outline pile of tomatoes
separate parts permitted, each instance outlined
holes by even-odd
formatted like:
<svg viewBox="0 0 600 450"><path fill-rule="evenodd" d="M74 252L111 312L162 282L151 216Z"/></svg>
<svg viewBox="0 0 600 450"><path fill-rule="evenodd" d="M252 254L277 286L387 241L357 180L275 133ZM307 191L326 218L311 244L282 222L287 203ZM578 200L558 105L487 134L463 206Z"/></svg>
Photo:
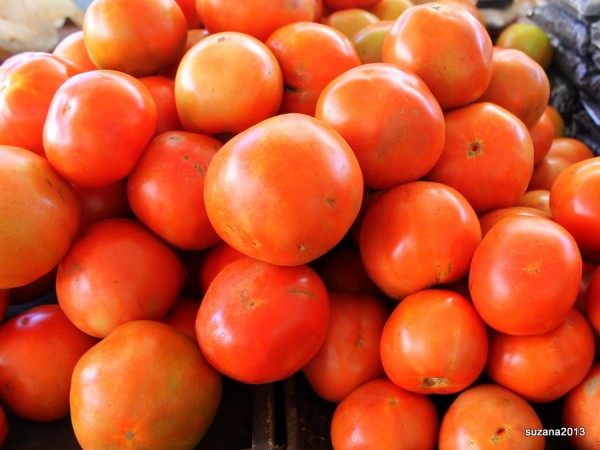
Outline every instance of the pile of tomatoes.
<svg viewBox="0 0 600 450"><path fill-rule="evenodd" d="M544 448L543 424L532 405L561 399L561 424L573 447L590 448L600 445L600 367L596 353L600 322L600 161L584 143L565 135L561 115L549 105L550 87L546 70L534 57L516 48L495 45L476 6L464 0L412 3L407 0L265 0L246 2L215 0L94 0L85 14L82 30L67 37L52 53L30 52L13 56L0 65L0 298L3 306L27 303L51 290L58 302L29 308L0 325L0 405L28 420L51 421L69 416L81 447L192 448L202 440L220 404L223 376L247 384L272 383L301 372L317 395L338 405L330 425L333 448L391 448L402 442L408 448ZM449 407L440 415L431 397L455 395ZM0 441L7 434L6 420L0 427Z"/></svg>

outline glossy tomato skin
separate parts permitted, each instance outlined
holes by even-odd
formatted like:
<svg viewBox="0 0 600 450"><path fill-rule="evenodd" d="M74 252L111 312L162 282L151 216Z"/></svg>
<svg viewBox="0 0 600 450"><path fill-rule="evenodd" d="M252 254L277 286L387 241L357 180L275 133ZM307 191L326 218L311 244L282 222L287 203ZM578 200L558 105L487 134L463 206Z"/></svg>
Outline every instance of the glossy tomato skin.
<svg viewBox="0 0 600 450"><path fill-rule="evenodd" d="M323 0L323 6L329 10L334 11L352 8L367 8L373 6L378 0Z"/></svg>
<svg viewBox="0 0 600 450"><path fill-rule="evenodd" d="M550 402L560 398L582 381L592 366L594 355L594 334L587 320L577 309L573 308L565 320L557 327L547 333L527 336L516 336L490 331L489 350L486 372L492 381L514 392L530 402Z"/></svg>
<svg viewBox="0 0 600 450"><path fill-rule="evenodd" d="M545 446L545 438L541 436L528 436L525 431L543 429L543 424L534 408L520 396L507 389L495 384L478 384L467 389L459 394L454 400L444 414L440 425L438 446L439 450L452 450L464 448L498 448L530 450L543 450Z"/></svg>
<svg viewBox="0 0 600 450"><path fill-rule="evenodd" d="M161 321L164 323L174 326L194 340L194 342L197 342L195 329L195 323L201 300L192 296L183 294L179 296L177 300Z"/></svg>
<svg viewBox="0 0 600 450"><path fill-rule="evenodd" d="M301 369L318 351L325 338L329 313L329 301L325 286L316 273L306 265L288 267L271 264L247 257L231 263L222 269L210 285L202 301L196 320L196 334L202 352L210 364L223 374L237 381L253 384L273 382L289 377Z"/></svg>
<svg viewBox="0 0 600 450"><path fill-rule="evenodd" d="M318 396L332 402L339 402L357 388L369 381L385 376L379 352L379 343L383 327L389 315L389 310L383 301L374 296L363 294L348 294L329 292L330 315L325 339L318 352L301 370Z"/></svg>
<svg viewBox="0 0 600 450"><path fill-rule="evenodd" d="M379 378L366 383L355 390L337 405L332 418L331 427L331 438L334 450L355 450L371 448L392 449L402 443L402 448L410 448L426 450L435 448L438 434L438 415L435 405L429 397L409 392L399 387L386 378Z"/></svg>
<svg viewBox="0 0 600 450"><path fill-rule="evenodd" d="M56 282L56 296L65 313L74 324L88 334L102 338L106 336L121 323L137 319L147 319L160 320L174 304L183 286L184 272L181 260L171 247L136 220L119 218L101 220L91 225L78 236L59 265Z"/></svg>
<svg viewBox="0 0 600 450"><path fill-rule="evenodd" d="M365 268L372 279L385 294L394 299L399 300L410 294L426 288L460 279L467 273L473 253L481 240L481 229L476 213L464 197L453 188L439 183L427 181L414 181L397 186L386 191L366 210L360 230L359 246Z"/></svg>
<svg viewBox="0 0 600 450"><path fill-rule="evenodd" d="M212 225L224 241L246 255L275 264L292 265L308 263L327 252L341 241L357 216L362 202L364 184L359 164L347 142L327 123L304 114L288 113L265 120L228 141L213 158L206 174L204 192L206 209Z"/></svg>
<svg viewBox="0 0 600 450"><path fill-rule="evenodd" d="M2 269L0 276L0 289L19 287L32 282L54 268L67 251L78 229L81 215L81 206L70 184L58 174L45 158L24 148L0 145L0 176L3 185L0 191L0 213L2 220L0 227L0 265Z"/></svg>
<svg viewBox="0 0 600 450"><path fill-rule="evenodd" d="M73 76L58 89L50 105L43 132L44 146L48 160L60 174L70 181L87 187L102 187L126 177L135 165L139 157L151 139L156 128L157 118L156 104L147 88L137 79L122 72L111 70L96 70Z"/></svg>
<svg viewBox="0 0 600 450"><path fill-rule="evenodd" d="M351 39L358 52L360 59L363 64L370 63L380 63L383 61L382 54L383 44L388 33L393 25L394 21L392 20L380 20L370 25L368 25L362 28L353 35Z"/></svg>
<svg viewBox="0 0 600 450"><path fill-rule="evenodd" d="M536 123L529 127L529 131L531 136L534 148L534 164L539 163L549 152L554 140L554 124L548 109L546 108Z"/></svg>
<svg viewBox="0 0 600 450"><path fill-rule="evenodd" d="M392 64L374 63L363 65L345 72L330 82L321 93L317 103L315 116L333 126L344 138L352 148L360 164L366 186L376 189L385 189L421 178L433 167L440 157L444 146L445 121L441 107L427 86L419 77Z"/></svg>
<svg viewBox="0 0 600 450"><path fill-rule="evenodd" d="M50 104L57 89L67 80L74 75L80 73L81 69L62 57L42 52L25 52L13 56L4 61L0 67L0 84L2 88L0 92L0 145L8 145L22 147L44 156L43 135L43 127Z"/></svg>
<svg viewBox="0 0 600 450"><path fill-rule="evenodd" d="M176 248L187 250L198 250L206 248L220 241L209 220L206 211L203 192L206 172L213 157L222 146L222 142L211 136L202 134L183 131L167 131L153 138L140 157L136 165L129 175L127 181L127 198L136 217L148 227Z"/></svg>
<svg viewBox="0 0 600 450"><path fill-rule="evenodd" d="M83 448L102 448L139 447L168 448L177 442L177 448L194 449L205 435L215 416L221 399L222 389L222 376L208 364L191 338L170 325L150 320L136 320L121 325L81 357L73 371L73 379L70 392L71 420L76 439Z"/></svg>
<svg viewBox="0 0 600 450"><path fill-rule="evenodd" d="M488 86L492 75L493 43L485 27L463 7L457 5L429 2L407 9L395 22L384 42L382 57L384 62L396 64L405 69L413 72L423 79L439 102L442 109L447 110L466 105L478 99Z"/></svg>
<svg viewBox="0 0 600 450"><path fill-rule="evenodd" d="M77 66L83 71L95 70L98 68L91 59L84 42L83 30L77 30L64 37L55 47L52 52L53 55L59 56L71 62Z"/></svg>
<svg viewBox="0 0 600 450"><path fill-rule="evenodd" d="M573 448L580 450L584 450L596 448L600 442L600 430L597 425L598 421L598 412L600 409L600 363L596 363L581 382L565 395L561 413L562 422L563 426L572 428L573 432L568 438Z"/></svg>
<svg viewBox="0 0 600 450"><path fill-rule="evenodd" d="M69 414L69 392L73 368L81 356L98 341L75 327L56 304L35 306L0 325L0 398L4 406L14 414L24 419L40 421L52 421L62 419Z"/></svg>
<svg viewBox="0 0 600 450"><path fill-rule="evenodd" d="M462 391L475 382L485 367L488 349L488 339L486 327L470 302L463 296L453 291L442 289L426 289L407 296L397 305L386 322L381 337L380 350L383 367L388 378L403 389L420 394L450 394Z"/></svg>
<svg viewBox="0 0 600 450"><path fill-rule="evenodd" d="M540 216L551 220L551 214L536 208L529 206L513 206L511 207L495 209L479 216L483 238L491 228L494 225L502 219L506 217L519 216Z"/></svg>
<svg viewBox="0 0 600 450"><path fill-rule="evenodd" d="M142 77L138 78L146 87L149 91L157 107L157 122L154 136L167 131L182 130L183 128L180 122L176 106L174 87L175 84L173 79L166 76L158 75Z"/></svg>

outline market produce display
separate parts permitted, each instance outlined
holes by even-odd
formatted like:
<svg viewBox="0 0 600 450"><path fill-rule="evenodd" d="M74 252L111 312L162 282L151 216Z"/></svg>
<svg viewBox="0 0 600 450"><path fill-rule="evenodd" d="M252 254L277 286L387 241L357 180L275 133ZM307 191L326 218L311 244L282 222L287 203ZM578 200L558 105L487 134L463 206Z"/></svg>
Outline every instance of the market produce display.
<svg viewBox="0 0 600 450"><path fill-rule="evenodd" d="M266 0L243 2L232 0L92 0L73 31L50 50L19 51L0 65L0 447L23 448L23 439L38 439L38 448L308 449L401 448L435 449L492 448L539 449L600 449L600 61L600 8L596 1L554 0L533 3L508 24L492 32L479 5L470 0ZM487 1L486 8L511 6Z"/></svg>

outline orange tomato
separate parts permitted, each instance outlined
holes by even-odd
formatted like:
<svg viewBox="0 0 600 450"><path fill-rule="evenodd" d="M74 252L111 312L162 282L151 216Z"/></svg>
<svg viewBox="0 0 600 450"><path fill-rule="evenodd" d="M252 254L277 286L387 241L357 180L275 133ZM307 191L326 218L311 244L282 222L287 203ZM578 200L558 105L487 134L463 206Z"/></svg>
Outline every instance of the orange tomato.
<svg viewBox="0 0 600 450"><path fill-rule="evenodd" d="M198 270L199 282L202 293L205 293L216 275L228 264L238 259L241 259L246 256L225 242L221 241L208 249L201 261ZM196 274L192 274L194 277Z"/></svg>
<svg viewBox="0 0 600 450"><path fill-rule="evenodd" d="M573 447L578 450L594 449L600 441L600 430L597 425L598 421L598 412L600 409L600 363L596 363L581 382L565 395L561 411L562 425L569 428L568 440Z"/></svg>
<svg viewBox="0 0 600 450"><path fill-rule="evenodd" d="M178 114L175 101L174 80L165 76L154 75L154 76L139 77L139 79L149 91L156 105L157 111L157 122L154 136L167 131L182 130L182 126Z"/></svg>
<svg viewBox="0 0 600 450"><path fill-rule="evenodd" d="M100 220L114 217L133 218L133 214L127 196L127 183L126 179L122 179L103 187L85 187L71 183L81 205L81 217L79 231L83 230L89 225Z"/></svg>
<svg viewBox="0 0 600 450"><path fill-rule="evenodd" d="M508 25L501 31L496 40L496 45L500 47L517 49L523 52L536 61L544 70L548 69L553 58L554 49L549 37L541 26L532 22L519 21Z"/></svg>
<svg viewBox="0 0 600 450"><path fill-rule="evenodd" d="M549 152L543 159L534 166L532 175L528 185L527 190L550 190L557 176L567 167L572 164L568 159L558 154L554 155Z"/></svg>
<svg viewBox="0 0 600 450"><path fill-rule="evenodd" d="M589 146L578 138L562 136L564 137L553 138L549 152L549 155L561 157L572 163L578 162L586 159L593 158L595 155Z"/></svg>
<svg viewBox="0 0 600 450"><path fill-rule="evenodd" d="M559 111L551 105L549 103L546 108L546 112L552 120L554 128L554 137L563 137L565 133L565 124L564 119Z"/></svg>
<svg viewBox="0 0 600 450"><path fill-rule="evenodd" d="M536 123L529 127L529 131L532 139L534 150L534 164L539 163L549 152L554 139L554 124L547 108Z"/></svg>
<svg viewBox="0 0 600 450"><path fill-rule="evenodd" d="M549 197L550 191L546 189L539 189L537 190L529 190L524 193L516 203L515 206L520 206L536 208L546 213L551 216L549 205Z"/></svg>

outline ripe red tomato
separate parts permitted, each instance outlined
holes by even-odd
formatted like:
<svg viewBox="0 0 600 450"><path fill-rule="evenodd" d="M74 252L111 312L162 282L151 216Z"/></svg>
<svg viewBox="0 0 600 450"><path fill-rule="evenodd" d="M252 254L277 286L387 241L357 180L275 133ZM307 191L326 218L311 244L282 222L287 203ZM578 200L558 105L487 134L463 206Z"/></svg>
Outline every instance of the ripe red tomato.
<svg viewBox="0 0 600 450"><path fill-rule="evenodd" d="M175 0L146 0L142 2L134 2L119 0L96 0L90 4L85 13L82 25L85 45L93 62L101 69L116 70L137 77L152 75L173 62L182 55L187 37L187 18Z"/></svg>
<svg viewBox="0 0 600 450"><path fill-rule="evenodd" d="M98 68L91 59L84 42L83 30L77 30L64 37L56 46L53 50L52 54L59 56L71 62L77 66L83 71L95 70Z"/></svg>
<svg viewBox="0 0 600 450"><path fill-rule="evenodd" d="M534 148L534 164L539 163L549 152L554 140L554 124L548 108L546 108L536 123L529 127L529 132L531 136Z"/></svg>
<svg viewBox="0 0 600 450"><path fill-rule="evenodd" d="M600 271L596 270L597 266L593 265L587 268L591 271L586 286L584 278L582 281L583 292L580 306L582 311L592 327L596 335L597 342L600 343ZM597 355L600 355L600 348L596 348Z"/></svg>
<svg viewBox="0 0 600 450"><path fill-rule="evenodd" d="M550 190L557 176L561 172L572 163L565 158L559 155L555 155L549 152L543 159L534 166L533 172L527 188L527 190L540 190L538 189Z"/></svg>
<svg viewBox="0 0 600 450"><path fill-rule="evenodd" d="M575 241L568 231L553 221L540 217L521 215L502 219L489 230L474 253L469 272L469 286L473 303L479 314L489 326L504 333L516 335L531 335L549 332L563 322L574 305L577 298L582 274L582 258Z"/></svg>
<svg viewBox="0 0 600 450"><path fill-rule="evenodd" d="M329 124L304 114L290 113L270 118L237 135L226 143L214 157L206 173L204 194L207 213L212 225L223 240L246 255L275 264L292 265L307 263L329 251L345 236L358 214L362 200L364 183L359 164L349 145Z"/></svg>
<svg viewBox="0 0 600 450"><path fill-rule="evenodd" d="M373 13L363 8L351 7L353 8L346 8L332 12L322 18L322 23L330 27L337 29L350 39L361 29L366 26L377 23L380 19Z"/></svg>
<svg viewBox="0 0 600 450"><path fill-rule="evenodd" d="M525 206L511 206L513 207L501 208L490 211L479 216L479 219L482 231L482 236L485 237L490 228L502 219L506 217L519 216L539 216L551 219L551 214L536 208Z"/></svg>
<svg viewBox="0 0 600 450"><path fill-rule="evenodd" d="M399 300L410 294L429 287L458 280L467 274L472 256L481 239L481 230L476 213L464 197L453 188L439 183L426 181L416 181L399 185L384 192L365 212L360 232L360 252L368 274L383 292L393 299Z"/></svg>
<svg viewBox="0 0 600 450"><path fill-rule="evenodd" d="M446 411L441 421L439 433L439 450L453 450L465 448L501 448L527 450L543 450L545 446L545 438L541 436L528 436L525 431L543 429L543 424L534 408L521 397L507 389L495 384L480 384L468 388L457 396Z"/></svg>
<svg viewBox="0 0 600 450"><path fill-rule="evenodd" d="M176 107L174 85L174 79L165 76L157 75L152 76L140 77L139 79L146 87L150 93L157 107L157 122L154 136L167 131L182 130L183 128L179 119L178 112Z"/></svg>
<svg viewBox="0 0 600 450"><path fill-rule="evenodd" d="M69 412L69 393L72 371L79 358L98 341L75 327L57 304L47 304L33 307L3 323L0 327L0 397L3 406L19 417L30 420L43 421L53 421L66 417Z"/></svg>
<svg viewBox="0 0 600 450"><path fill-rule="evenodd" d="M485 367L488 349L488 340L486 326L471 303L464 297L456 292L443 289L426 289L407 296L393 310L383 329L380 348L383 367L390 380L404 389L420 394L452 394L463 390L475 382Z"/></svg>
<svg viewBox="0 0 600 450"><path fill-rule="evenodd" d="M235 260L244 258L246 256L225 242L221 241L208 249L200 263L198 272L200 288L202 293L206 292L210 284L216 275L227 265Z"/></svg>
<svg viewBox="0 0 600 450"><path fill-rule="evenodd" d="M470 13L463 7L458 5L429 2L406 9L398 18L385 39L382 54L383 61L394 64L413 72L424 80L444 110L464 106L478 99L488 86L492 75L492 60L493 46L491 38L485 27Z"/></svg>
<svg viewBox="0 0 600 450"><path fill-rule="evenodd" d="M175 0L183 12L186 19L188 29L198 29L202 25L196 8L196 0Z"/></svg>
<svg viewBox="0 0 600 450"><path fill-rule="evenodd" d="M334 411L331 424L331 438L333 446L336 450L345 450L399 448L400 443L403 448L427 450L436 448L438 429L438 414L435 406L430 397L417 394L406 391L385 378L381 378L366 383L355 390L340 402Z"/></svg>
<svg viewBox="0 0 600 450"><path fill-rule="evenodd" d="M253 384L261 384L285 379L298 371L317 353L325 338L329 314L329 303L326 288L316 273L305 264L290 267L274 265L247 257L230 263L219 272L210 285L201 303L196 320L196 334L202 352L210 364L223 374L237 381Z"/></svg>
<svg viewBox="0 0 600 450"><path fill-rule="evenodd" d="M147 88L137 79L124 73L111 70L96 70L75 75L61 85L52 99L44 127L43 136L47 158L57 171L68 180L83 186L94 187L105 186L126 177L132 169L153 135L156 128L157 118L156 104Z"/></svg>
<svg viewBox="0 0 600 450"><path fill-rule="evenodd" d="M577 309L573 308L565 320L551 331L542 334L522 336L509 335L492 330L489 336L489 349L486 372L494 382L514 392L530 402L549 402L559 399L582 381L592 366L594 355L594 335L590 326L584 317Z"/></svg>
<svg viewBox="0 0 600 450"><path fill-rule="evenodd" d="M545 189L527 190L516 203L515 206L517 207L521 206L535 208L547 213L548 217L551 217L549 206L549 197L550 191Z"/></svg>
<svg viewBox="0 0 600 450"><path fill-rule="evenodd" d="M175 303L183 286L184 274L183 266L178 256L172 248L136 220L113 218L93 223L78 236L59 265L56 280L56 293L59 303L71 321L79 328L90 335L103 338L121 323L137 319L149 319L160 320Z"/></svg>
<svg viewBox="0 0 600 450"><path fill-rule="evenodd" d="M498 105L487 102L477 102L445 113L445 139L440 157L425 178L452 186L463 195L478 213L486 212L494 209L513 206L526 190L533 171L534 148L529 131L517 117Z"/></svg>
<svg viewBox="0 0 600 450"><path fill-rule="evenodd" d="M151 446L155 448L169 448L176 443L179 448L195 448L202 439L213 421L220 403L222 391L222 376L206 362L194 341L182 332L167 324L149 320L136 320L121 325L81 357L74 369L70 394L72 424L76 439L83 448L113 448Z"/></svg>
<svg viewBox="0 0 600 450"><path fill-rule="evenodd" d="M378 0L323 0L323 6L329 10L334 11L352 8L367 8L373 6Z"/></svg>
<svg viewBox="0 0 600 450"><path fill-rule="evenodd" d="M333 402L340 402L353 391L368 381L385 376L379 350L379 345L383 327L389 315L389 311L386 305L376 297L364 294L350 294L329 292L330 313L325 340L316 354L301 370L312 388L320 398Z"/></svg>
<svg viewBox="0 0 600 450"><path fill-rule="evenodd" d="M562 425L572 430L568 436L569 443L577 450L585 450L597 448L600 441L600 429L598 426L598 412L600 409L600 363L596 363L590 370L582 381L565 395L561 410Z"/></svg>
<svg viewBox="0 0 600 450"><path fill-rule="evenodd" d="M201 300L189 295L180 295L178 299L164 317L161 322L174 326L197 342L195 327L195 323Z"/></svg>
<svg viewBox="0 0 600 450"><path fill-rule="evenodd" d="M67 251L79 227L81 208L77 197L70 184L59 175L44 157L23 148L0 145L0 177L2 184L0 191L0 215L2 219L0 226L0 268L0 289L19 287L32 282L45 274L55 267Z"/></svg>
<svg viewBox="0 0 600 450"><path fill-rule="evenodd" d="M561 136L553 139L549 152L551 155L563 157L572 163L581 161L585 159L593 158L594 154L590 147L582 141L576 138Z"/></svg>
<svg viewBox="0 0 600 450"><path fill-rule="evenodd" d="M138 160L137 164L128 176L127 187L127 194L132 210L139 220L170 244L180 249L197 250L206 248L220 241L207 216L203 192L206 172L211 161L221 147L222 142L208 135L183 131L167 131L153 138Z"/></svg>
<svg viewBox="0 0 600 450"><path fill-rule="evenodd" d="M331 81L321 93L317 103L315 117L332 125L346 140L354 152L360 164L365 184L373 189L387 189L400 184L417 180L426 174L439 159L444 147L444 115L437 101L427 86L419 77L392 64L374 63L364 65L348 70Z"/></svg>

